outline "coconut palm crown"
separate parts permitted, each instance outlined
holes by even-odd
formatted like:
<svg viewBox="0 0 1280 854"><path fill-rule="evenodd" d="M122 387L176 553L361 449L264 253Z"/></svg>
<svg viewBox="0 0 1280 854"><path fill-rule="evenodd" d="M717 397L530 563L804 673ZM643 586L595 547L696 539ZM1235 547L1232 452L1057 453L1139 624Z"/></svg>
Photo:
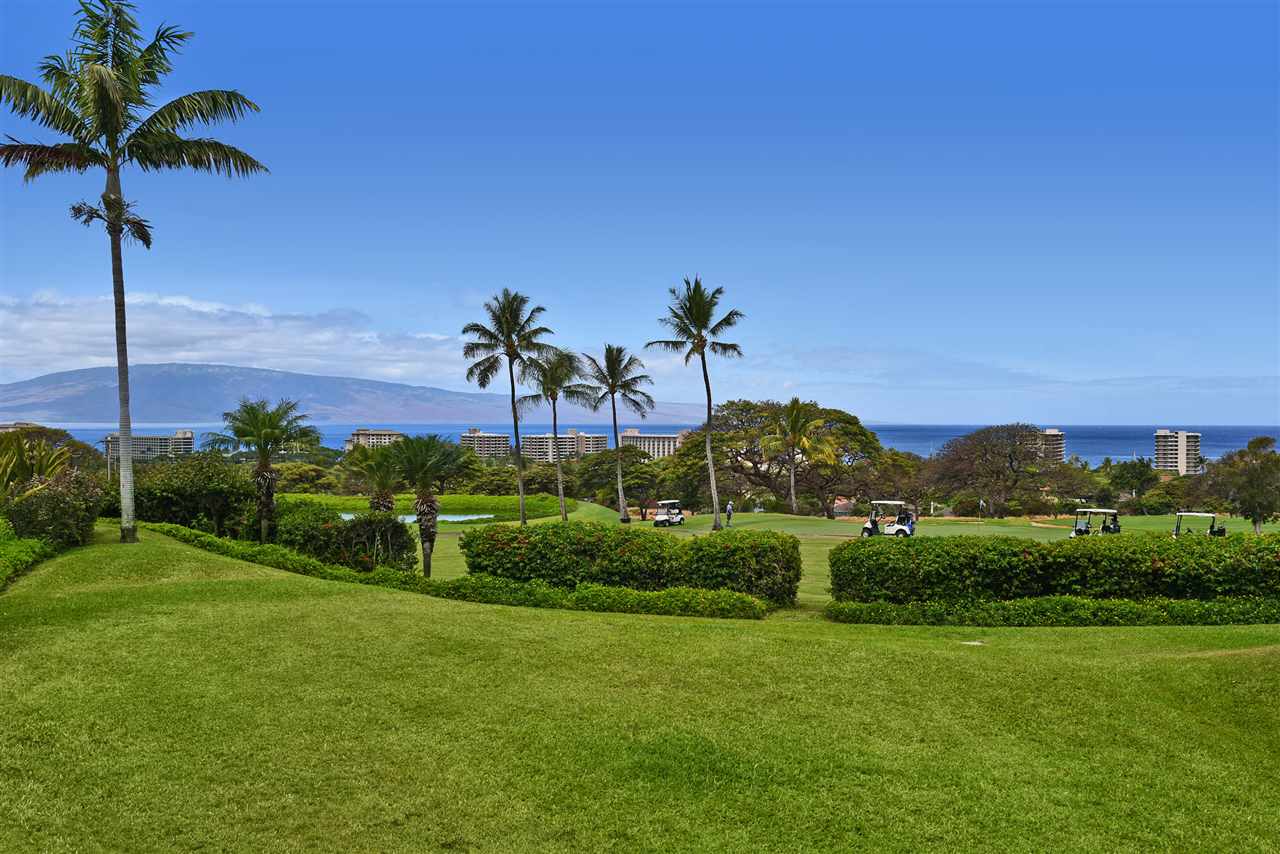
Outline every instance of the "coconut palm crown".
<svg viewBox="0 0 1280 854"><path fill-rule="evenodd" d="M51 143L21 141L10 136L0 146L0 165L23 168L26 181L48 173L103 171L106 183L98 205L82 202L71 206L72 218L86 225L102 221L110 240L115 315L120 447L121 541L136 542L122 242L127 237L150 247L151 227L124 198L120 175L127 165L146 171L184 169L238 176L268 171L260 162L241 150L217 140L185 135L194 126L238 120L259 107L234 90L202 90L183 95L153 109L152 94L172 68L173 57L193 34L172 26L161 26L149 40L143 36L129 3L122 0L81 0L71 49L62 55L48 55L38 67L44 87L13 76L0 75L0 101L17 115L62 136L65 140Z"/></svg>
<svg viewBox="0 0 1280 854"><path fill-rule="evenodd" d="M585 402L595 412L607 401L611 404L620 522L629 523L629 519L623 483L617 411L617 400L643 419L655 405L654 400L641 386L653 384L652 377L640 372L644 369L644 362L620 345L605 344L602 362L587 354L582 354Z"/></svg>
<svg viewBox="0 0 1280 854"><path fill-rule="evenodd" d="M696 355L700 362L706 395L706 422L704 430L705 449L713 511L713 531L721 528L720 509L712 450L711 427L713 400L706 355L708 350L715 355L730 357L742 357L742 350L738 344L717 340L746 316L737 309L728 310L719 320L714 319L724 290L721 286L709 291L696 276L692 281L685 277L683 289L670 288L671 299L667 315L659 319L659 323L668 328L674 337L647 342L646 348L657 348L683 353L686 366Z"/></svg>

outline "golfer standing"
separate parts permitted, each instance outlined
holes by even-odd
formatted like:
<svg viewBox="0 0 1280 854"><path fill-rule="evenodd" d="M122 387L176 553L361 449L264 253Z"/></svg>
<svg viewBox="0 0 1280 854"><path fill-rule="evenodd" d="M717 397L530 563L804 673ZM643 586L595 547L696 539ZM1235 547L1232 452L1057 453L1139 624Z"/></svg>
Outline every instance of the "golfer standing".
<svg viewBox="0 0 1280 854"><path fill-rule="evenodd" d="M726 517L726 526L731 526L734 512L734 508L732 500L727 502L725 509Z"/></svg>

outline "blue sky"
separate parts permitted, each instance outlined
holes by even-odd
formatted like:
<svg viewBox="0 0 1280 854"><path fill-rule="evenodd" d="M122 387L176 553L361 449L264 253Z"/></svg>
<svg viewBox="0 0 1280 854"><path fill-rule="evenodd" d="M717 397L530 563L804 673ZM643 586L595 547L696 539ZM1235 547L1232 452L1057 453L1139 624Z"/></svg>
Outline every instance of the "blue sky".
<svg viewBox="0 0 1280 854"><path fill-rule="evenodd" d="M212 132L264 160L272 174L247 181L178 174L126 175L125 193L155 225L155 248L127 250L134 361L217 361L466 388L456 334L494 290L510 285L544 304L562 345L595 350L606 340L636 346L658 335L666 288L697 272L749 315L737 334L748 358L713 366L717 396L810 397L880 422L1280 423L1280 251L1278 233L1277 5L1271 4L899 4L811 7L757 5L478 5L142 2L142 23L176 22L196 33L163 95L201 88L237 88L261 104L262 114ZM50 176L25 186L16 170L0 172L0 382L112 361L106 238L69 221L67 204L101 192L97 176ZM0 13L0 71L32 79L40 56L66 47L73 2L5 2ZM700 377L665 355L648 358L661 400L698 400ZM53 138L5 114L0 129L20 138Z"/></svg>

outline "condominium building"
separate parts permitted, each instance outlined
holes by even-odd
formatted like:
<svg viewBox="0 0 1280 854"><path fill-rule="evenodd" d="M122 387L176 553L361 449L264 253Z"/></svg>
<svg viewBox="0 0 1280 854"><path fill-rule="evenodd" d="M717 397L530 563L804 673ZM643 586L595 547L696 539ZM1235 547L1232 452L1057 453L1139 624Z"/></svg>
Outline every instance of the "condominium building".
<svg viewBox="0 0 1280 854"><path fill-rule="evenodd" d="M1200 448L1201 434L1184 431L1158 429L1154 435L1154 469L1175 472L1180 475L1200 473L1202 470Z"/></svg>
<svg viewBox="0 0 1280 854"><path fill-rule="evenodd" d="M1056 428L1047 428L1039 432L1039 456L1043 459L1053 462L1065 462L1065 433Z"/></svg>
<svg viewBox="0 0 1280 854"><path fill-rule="evenodd" d="M350 452L357 445L372 448L384 447L404 438L404 434L394 430L384 429L372 429L363 427L355 430L344 442L344 452Z"/></svg>
<svg viewBox="0 0 1280 854"><path fill-rule="evenodd" d="M559 455L561 459L579 458L585 455L606 450L608 446L607 436L600 434L585 434L573 428L558 436ZM543 462L554 462L553 450L553 434L547 434L521 436L521 452L526 459Z"/></svg>
<svg viewBox="0 0 1280 854"><path fill-rule="evenodd" d="M656 459L673 455L692 431L684 430L671 434L641 433L638 428L627 428L621 434L620 441L623 446L635 446L647 452L651 457Z"/></svg>
<svg viewBox="0 0 1280 854"><path fill-rule="evenodd" d="M147 435L132 434L131 439L134 460L150 460L194 453L195 447L193 430L178 430L169 436ZM116 463L119 459L120 442L118 433L110 433L105 438L106 451L109 462Z"/></svg>
<svg viewBox="0 0 1280 854"><path fill-rule="evenodd" d="M11 432L41 427L42 425L32 422L17 421L15 422L0 423L0 433Z"/></svg>
<svg viewBox="0 0 1280 854"><path fill-rule="evenodd" d="M459 437L459 443L464 447L472 449L478 456L490 458L498 458L511 457L511 438L507 434L482 432L479 428L469 428L469 429Z"/></svg>

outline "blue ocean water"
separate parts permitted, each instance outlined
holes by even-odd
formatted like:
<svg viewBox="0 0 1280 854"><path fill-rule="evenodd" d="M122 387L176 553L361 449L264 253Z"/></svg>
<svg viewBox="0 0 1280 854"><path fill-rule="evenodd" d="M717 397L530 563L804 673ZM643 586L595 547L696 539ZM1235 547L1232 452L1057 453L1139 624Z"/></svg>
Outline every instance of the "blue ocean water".
<svg viewBox="0 0 1280 854"><path fill-rule="evenodd" d="M1045 424L1044 427L1057 427L1065 432L1066 452L1097 466L1106 456L1116 460L1153 456L1155 425L1075 425ZM884 446L928 456L940 449L946 441L986 425L870 424ZM435 433L454 440L471 425L488 432L511 434L510 424L480 424L476 425L397 423L365 423L361 424L317 424L324 446L341 449L344 441L356 427L395 429L408 434ZM1201 447L1203 456L1212 459L1244 446L1252 437L1263 435L1280 437L1280 428L1276 425L1157 425L1167 429L1185 430L1202 433ZM98 444L116 426L100 424L53 424L72 433L78 440ZM167 433L177 429L194 429L198 434L218 429L220 424L136 424L136 433ZM624 425L648 433L670 433L698 425L666 425L642 423ZM583 432L607 434L612 445L611 429L608 425L560 424L561 432L574 427ZM530 423L522 425L522 434L550 433L550 424Z"/></svg>

